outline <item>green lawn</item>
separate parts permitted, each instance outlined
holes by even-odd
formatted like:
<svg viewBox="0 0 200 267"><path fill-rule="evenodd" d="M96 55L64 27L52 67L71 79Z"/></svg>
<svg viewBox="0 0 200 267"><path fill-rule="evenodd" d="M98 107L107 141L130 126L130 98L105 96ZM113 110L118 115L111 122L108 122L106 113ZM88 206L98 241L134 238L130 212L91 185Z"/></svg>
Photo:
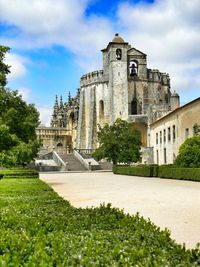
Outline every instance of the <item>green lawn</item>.
<svg viewBox="0 0 200 267"><path fill-rule="evenodd" d="M56 194L50 187L38 179L32 179L4 179L0 180L0 266L12 267L27 266L57 267L62 266L120 266L124 267L129 266L173 266L200 266L200 254L198 250L187 250L170 239L168 231L160 231L158 227L138 216L134 216L124 215L123 212L112 208L109 205L91 209L77 209L73 207Z"/></svg>

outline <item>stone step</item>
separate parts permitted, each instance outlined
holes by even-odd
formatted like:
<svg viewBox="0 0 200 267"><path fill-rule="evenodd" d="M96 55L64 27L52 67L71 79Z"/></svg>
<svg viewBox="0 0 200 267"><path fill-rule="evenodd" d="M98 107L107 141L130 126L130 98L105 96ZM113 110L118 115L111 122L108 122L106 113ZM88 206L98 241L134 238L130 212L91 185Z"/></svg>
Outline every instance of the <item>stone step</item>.
<svg viewBox="0 0 200 267"><path fill-rule="evenodd" d="M85 171L87 170L85 166L72 154L63 154L59 153L59 155L62 159L63 161L67 163L67 167L69 171Z"/></svg>

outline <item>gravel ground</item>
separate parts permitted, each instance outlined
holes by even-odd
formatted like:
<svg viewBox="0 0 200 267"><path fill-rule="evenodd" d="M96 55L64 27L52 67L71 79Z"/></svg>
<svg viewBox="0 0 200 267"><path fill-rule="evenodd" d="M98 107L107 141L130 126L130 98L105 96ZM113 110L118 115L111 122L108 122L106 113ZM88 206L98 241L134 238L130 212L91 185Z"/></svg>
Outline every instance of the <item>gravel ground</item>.
<svg viewBox="0 0 200 267"><path fill-rule="evenodd" d="M148 178L119 175L115 175L109 172L88 172L86 173L44 173L40 174L40 178L51 186L57 193L76 207L85 207L98 206L102 203L112 203L112 206L123 209L127 213L134 214L138 212L146 218L150 218L152 222L164 229L166 226L171 232L171 237L179 243L185 243L187 248L193 248L200 239L200 183L196 182L154 178Z"/></svg>

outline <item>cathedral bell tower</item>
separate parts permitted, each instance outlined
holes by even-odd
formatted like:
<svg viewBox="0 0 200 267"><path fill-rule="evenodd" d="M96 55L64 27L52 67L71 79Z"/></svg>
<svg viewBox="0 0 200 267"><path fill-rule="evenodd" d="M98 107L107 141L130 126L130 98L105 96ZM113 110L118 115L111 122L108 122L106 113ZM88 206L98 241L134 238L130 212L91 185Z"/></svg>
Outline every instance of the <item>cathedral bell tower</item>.
<svg viewBox="0 0 200 267"><path fill-rule="evenodd" d="M116 33L114 39L108 44L107 48L102 50L103 54L103 67L104 73L107 77L109 82L108 84L110 97L110 113L112 115L111 124L118 118L126 120L128 117L128 79L127 75L128 71L127 56L127 52L130 48L130 45L127 43Z"/></svg>

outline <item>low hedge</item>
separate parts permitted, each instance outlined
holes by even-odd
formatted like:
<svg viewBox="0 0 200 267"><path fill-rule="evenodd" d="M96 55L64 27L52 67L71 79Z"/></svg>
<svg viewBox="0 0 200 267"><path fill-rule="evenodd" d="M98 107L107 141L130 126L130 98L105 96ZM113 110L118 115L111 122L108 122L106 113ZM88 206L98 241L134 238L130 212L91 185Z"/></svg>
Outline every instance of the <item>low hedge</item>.
<svg viewBox="0 0 200 267"><path fill-rule="evenodd" d="M39 174L38 171L32 169L26 168L13 168L11 169L0 169L0 176L4 176L2 177L7 179L10 178L39 178Z"/></svg>
<svg viewBox="0 0 200 267"><path fill-rule="evenodd" d="M158 166L156 165L142 165L136 166L118 165L114 165L113 168L113 172L116 174L120 174L136 176L141 176L148 177L157 176L158 170Z"/></svg>
<svg viewBox="0 0 200 267"><path fill-rule="evenodd" d="M174 179L189 180L196 181L200 181L200 168L185 168L179 167L175 165L164 165L160 166L156 165L144 165L134 166L120 165L117 165L113 166L113 173L117 174L130 175L135 176L152 177L169 178Z"/></svg>
<svg viewBox="0 0 200 267"><path fill-rule="evenodd" d="M184 180L200 181L200 168L189 168L175 167L170 167L170 168L166 166L159 166L158 171L158 177L165 178L177 179Z"/></svg>
<svg viewBox="0 0 200 267"><path fill-rule="evenodd" d="M71 206L69 202L65 201L60 197L48 186L38 179L3 179L0 184L0 226L0 266L11 266L15 267L24 266L42 267L65 266L79 266L88 267L103 266L107 267L114 266L136 266L140 267L155 266L178 266L182 267L199 266L200 262L200 252L198 248L187 250L184 246L176 244L170 237L170 233L166 229L162 231L152 223L137 214L135 216L131 216L116 208L112 208L110 204L101 206L97 208L78 209Z"/></svg>

